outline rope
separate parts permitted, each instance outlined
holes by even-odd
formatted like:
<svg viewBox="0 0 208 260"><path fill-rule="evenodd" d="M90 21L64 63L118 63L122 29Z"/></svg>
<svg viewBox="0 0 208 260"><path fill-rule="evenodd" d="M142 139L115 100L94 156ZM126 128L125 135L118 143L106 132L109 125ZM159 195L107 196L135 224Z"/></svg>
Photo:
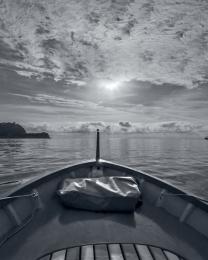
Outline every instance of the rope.
<svg viewBox="0 0 208 260"><path fill-rule="evenodd" d="M2 200L13 199L25 197L34 197L38 196L38 193L36 192L32 192L34 193L19 195L13 196L9 196L0 198L0 202Z"/></svg>

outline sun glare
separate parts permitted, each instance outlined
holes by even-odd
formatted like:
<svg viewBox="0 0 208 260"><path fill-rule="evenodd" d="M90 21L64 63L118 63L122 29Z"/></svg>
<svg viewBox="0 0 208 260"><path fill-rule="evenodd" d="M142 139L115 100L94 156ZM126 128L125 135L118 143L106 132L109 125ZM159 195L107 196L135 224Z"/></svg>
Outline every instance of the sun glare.
<svg viewBox="0 0 208 260"><path fill-rule="evenodd" d="M106 83L105 88L112 91L117 89L119 84L118 82L112 82L110 83Z"/></svg>
<svg viewBox="0 0 208 260"><path fill-rule="evenodd" d="M113 91L117 90L120 84L118 81L104 81L99 85L104 89L109 91Z"/></svg>

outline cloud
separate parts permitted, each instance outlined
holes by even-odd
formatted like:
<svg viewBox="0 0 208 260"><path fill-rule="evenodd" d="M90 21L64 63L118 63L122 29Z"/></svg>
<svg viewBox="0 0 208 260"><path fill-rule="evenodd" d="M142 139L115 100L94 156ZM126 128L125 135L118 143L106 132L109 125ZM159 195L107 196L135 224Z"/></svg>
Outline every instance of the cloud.
<svg viewBox="0 0 208 260"><path fill-rule="evenodd" d="M119 122L119 124L121 127L128 128L132 127L132 125L128 122Z"/></svg>
<svg viewBox="0 0 208 260"><path fill-rule="evenodd" d="M197 88L189 89L182 86L164 83L162 84L153 84L152 82L135 80L128 82L119 83L117 89L110 91L102 84L97 86L97 82L86 82L79 80L72 79L66 85L63 80L55 82L53 79L49 78L39 81L32 75L30 78L21 76L9 69L0 70L1 83L0 86L0 101L1 105L0 114L0 118L11 118L12 121L23 118L30 123L31 118L36 122L44 120L45 122L60 121L90 121L98 120L106 122L130 122L138 122L147 123L173 121L187 121L196 124L207 124L207 113L208 105L207 101L208 95L208 89L206 84Z"/></svg>
<svg viewBox="0 0 208 260"><path fill-rule="evenodd" d="M158 103L167 98L172 97L172 98L177 97L183 93L185 92L188 93L187 89L184 86L180 85L171 84L165 83L160 84L158 83L153 83L149 81L145 81L131 80L133 81L123 83L122 90L115 98L117 104L121 103L126 103L136 105L138 104L146 106L153 106Z"/></svg>
<svg viewBox="0 0 208 260"><path fill-rule="evenodd" d="M70 114L78 115L82 115L86 114L91 113L95 110L101 110L102 113L102 107L92 102L75 99L68 97L58 96L46 94L27 95L23 94L16 94L10 93L10 95L21 98L22 99L27 100L32 107L36 107L36 109L42 109L44 113L45 109L49 110L51 114L57 114L61 112L65 114L62 115L65 116L68 114L70 109Z"/></svg>
<svg viewBox="0 0 208 260"><path fill-rule="evenodd" d="M26 126L27 130L32 131L49 131L53 132L74 133L89 133L94 132L98 129L103 132L110 133L168 133L195 133L208 130L208 126L205 126L194 124L187 122L183 122L177 121L179 122L170 122L152 123L146 124L126 122L111 123L103 122L73 122L62 124L44 124L46 123L40 124L27 124Z"/></svg>
<svg viewBox="0 0 208 260"><path fill-rule="evenodd" d="M52 1L46 0L38 1L0 0L0 7L0 117L4 119L16 120L39 123L44 122L48 124L56 123L65 127L64 122L88 122L97 121L104 122L102 126L105 131L118 132L168 131L189 131L197 125L207 125L208 97L208 68L207 64L208 56L207 48L208 40L207 36L208 26L208 1L186 0L182 1L150 0L102 0L80 1L72 0ZM95 128L93 124L88 123L83 126L84 131ZM83 129L79 123L74 129ZM185 125L177 122L190 122ZM106 122L120 122L115 124Z"/></svg>
<svg viewBox="0 0 208 260"><path fill-rule="evenodd" d="M99 3L95 0L88 2L84 1L66 0L56 2L47 0L35 1L2 0L0 6L0 63L5 65L5 59L21 76L43 79L49 75L57 81L62 80L69 82L73 80L87 81L93 79L104 79L109 78L113 80L130 81L134 79L141 81L148 81L159 84L166 83L185 86L189 88L197 87L203 82L208 82L207 69L207 29L208 5L206 1L200 1L192 0L180 2L175 0L170 2L165 0L154 1L150 0L112 1L104 0Z"/></svg>
<svg viewBox="0 0 208 260"><path fill-rule="evenodd" d="M158 126L158 131L165 132L175 132L182 133L198 131L204 127L201 125L195 125L190 123L184 122L163 122L165 123L160 123Z"/></svg>

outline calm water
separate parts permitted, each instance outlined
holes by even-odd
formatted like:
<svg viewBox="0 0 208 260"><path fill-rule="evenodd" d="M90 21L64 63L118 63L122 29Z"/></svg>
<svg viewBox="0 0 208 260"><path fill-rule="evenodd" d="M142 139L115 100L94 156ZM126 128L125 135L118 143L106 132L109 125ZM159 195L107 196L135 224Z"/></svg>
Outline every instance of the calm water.
<svg viewBox="0 0 208 260"><path fill-rule="evenodd" d="M202 197L208 199L208 142L202 138L194 135L174 134L163 135L125 134L102 134L101 141L101 152L102 158L108 160L146 171L148 173L166 180L179 187ZM19 183L24 182L38 175L54 171L63 167L80 161L94 158L95 150L95 134L85 134L72 133L63 135L55 135L49 140L15 139L17 140L0 139L0 193L2 194Z"/></svg>

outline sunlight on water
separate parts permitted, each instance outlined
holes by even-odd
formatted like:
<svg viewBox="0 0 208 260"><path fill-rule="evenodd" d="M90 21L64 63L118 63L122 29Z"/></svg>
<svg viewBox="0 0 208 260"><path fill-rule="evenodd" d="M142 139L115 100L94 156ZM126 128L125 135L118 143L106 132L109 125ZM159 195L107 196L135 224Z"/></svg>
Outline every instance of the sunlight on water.
<svg viewBox="0 0 208 260"><path fill-rule="evenodd" d="M157 135L143 134L101 134L101 158L145 171L155 176L163 179L187 191L203 197L208 198L208 142L197 136L180 134L176 135L170 134L161 136ZM0 191L3 193L17 185L23 181L27 181L33 177L54 171L63 167L85 160L91 159L95 157L95 134L70 133L63 135L54 135L50 140L44 139L20 139L12 140L0 139Z"/></svg>

